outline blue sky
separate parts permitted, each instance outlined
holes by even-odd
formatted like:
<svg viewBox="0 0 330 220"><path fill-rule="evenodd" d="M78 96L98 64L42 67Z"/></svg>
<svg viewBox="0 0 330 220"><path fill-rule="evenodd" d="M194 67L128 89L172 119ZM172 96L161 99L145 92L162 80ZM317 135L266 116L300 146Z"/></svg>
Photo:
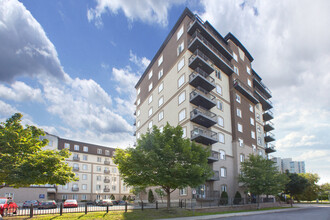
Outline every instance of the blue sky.
<svg viewBox="0 0 330 220"><path fill-rule="evenodd" d="M162 43L184 9L188 7L210 23L224 36L230 31L243 43L255 59L253 67L273 93L275 131L277 152L272 156L291 157L295 160L304 160L308 172L318 173L321 177L321 182L330 182L330 151L329 147L330 109L330 99L329 95L330 75L329 71L330 61L330 16L328 12L330 8L330 2L326 0L319 0L317 4L307 0L277 1L237 0L229 1L207 0L179 1L171 0L167 1L147 0L136 1L104 0L77 1L73 0L54 1L34 0L1 0L0 6L0 118L2 122L16 112L21 112L25 115L23 123L36 125L48 132L62 137L114 147L125 147L133 144L133 118L135 95L134 85Z"/></svg>

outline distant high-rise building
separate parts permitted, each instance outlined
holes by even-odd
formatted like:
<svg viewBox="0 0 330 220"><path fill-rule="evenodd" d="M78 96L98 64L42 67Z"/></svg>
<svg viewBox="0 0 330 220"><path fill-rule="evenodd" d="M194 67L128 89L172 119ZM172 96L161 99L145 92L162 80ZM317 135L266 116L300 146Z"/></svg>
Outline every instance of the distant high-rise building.
<svg viewBox="0 0 330 220"><path fill-rule="evenodd" d="M275 157L271 159L271 160L277 164L275 165L279 168L277 169L283 173L287 170L291 173L306 173L305 168L305 162L303 161L292 161L292 158L285 158L281 159L280 157Z"/></svg>

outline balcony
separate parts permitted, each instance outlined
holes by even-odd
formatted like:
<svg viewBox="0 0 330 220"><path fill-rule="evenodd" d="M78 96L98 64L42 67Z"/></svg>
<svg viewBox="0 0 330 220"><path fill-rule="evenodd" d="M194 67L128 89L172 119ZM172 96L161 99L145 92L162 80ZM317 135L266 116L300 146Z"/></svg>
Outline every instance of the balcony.
<svg viewBox="0 0 330 220"><path fill-rule="evenodd" d="M198 193L195 195L196 199L200 201L200 200L207 201L217 200L220 199L220 191L215 191L211 190L201 191L201 190L196 192Z"/></svg>
<svg viewBox="0 0 330 220"><path fill-rule="evenodd" d="M264 96L269 99L270 98L272 97L272 94L270 90L260 81L257 80L259 79L253 78L253 86L259 89L260 92L263 93Z"/></svg>
<svg viewBox="0 0 330 220"><path fill-rule="evenodd" d="M216 114L211 112L207 110L205 110L201 108L194 108L190 113L190 120L193 122L203 126L207 128L211 127L212 126L217 123L217 121Z"/></svg>
<svg viewBox="0 0 330 220"><path fill-rule="evenodd" d="M265 132L265 137L264 138L266 143L270 142L275 141L275 137L273 133L269 132L267 132L266 134Z"/></svg>
<svg viewBox="0 0 330 220"><path fill-rule="evenodd" d="M215 151L211 151L211 154L208 158L208 162L210 163L217 162L219 159L219 152Z"/></svg>
<svg viewBox="0 0 330 220"><path fill-rule="evenodd" d="M110 183L110 179L106 178L104 179L104 183Z"/></svg>
<svg viewBox="0 0 330 220"><path fill-rule="evenodd" d="M214 70L213 65L214 65L211 59L210 59L204 54L199 50L197 49L189 59L189 66L191 69L195 69L198 67L199 67L204 70L207 74L211 74Z"/></svg>
<svg viewBox="0 0 330 220"><path fill-rule="evenodd" d="M134 126L136 126L136 120L134 120L133 125Z"/></svg>
<svg viewBox="0 0 330 220"><path fill-rule="evenodd" d="M208 40L199 33L196 31L192 36L189 42L188 43L188 49L192 52L199 50L203 53L209 58L210 58L217 67L222 70L229 76L234 72L233 70L233 66L224 55L219 52Z"/></svg>
<svg viewBox="0 0 330 220"><path fill-rule="evenodd" d="M237 79L235 79L233 85L236 90L237 90L243 95L251 101L252 103L257 104L258 102L258 101L253 95L253 94L248 87L239 80Z"/></svg>
<svg viewBox="0 0 330 220"><path fill-rule="evenodd" d="M269 143L266 145L265 151L267 154L271 153L276 152L275 147L273 144Z"/></svg>
<svg viewBox="0 0 330 220"><path fill-rule="evenodd" d="M224 42L220 43L223 40L221 39L216 39L204 26L197 18L194 22L189 25L187 32L191 35L192 35L197 31L195 30L199 30L199 31L203 37L204 37L220 52L229 60L233 59L232 58L232 52L228 45L227 46Z"/></svg>
<svg viewBox="0 0 330 220"><path fill-rule="evenodd" d="M73 166L72 171L79 171L79 167L74 167Z"/></svg>
<svg viewBox="0 0 330 220"><path fill-rule="evenodd" d="M267 132L273 130L274 130L274 124L270 121L268 121L264 123L264 131Z"/></svg>
<svg viewBox="0 0 330 220"><path fill-rule="evenodd" d="M212 176L208 179L206 180L209 181L216 181L220 180L220 178L219 171L214 171L213 169L213 176Z"/></svg>
<svg viewBox="0 0 330 220"><path fill-rule="evenodd" d="M104 174L110 174L110 170L104 170Z"/></svg>
<svg viewBox="0 0 330 220"><path fill-rule="evenodd" d="M72 187L72 191L79 191L79 187Z"/></svg>
<svg viewBox="0 0 330 220"><path fill-rule="evenodd" d="M110 165L110 161L109 160L105 160L104 163L106 165Z"/></svg>
<svg viewBox="0 0 330 220"><path fill-rule="evenodd" d="M215 88L215 84L214 82L215 80L211 77L204 71L201 68L197 67L195 71L190 74L189 79L189 84L196 88L198 86L209 92Z"/></svg>
<svg viewBox="0 0 330 220"><path fill-rule="evenodd" d="M110 188L104 188L103 191L106 192L110 192Z"/></svg>
<svg viewBox="0 0 330 220"><path fill-rule="evenodd" d="M203 107L205 109L210 109L216 106L215 96L209 93L205 90L199 87L198 87L190 93L190 103L194 104L194 105Z"/></svg>
<svg viewBox="0 0 330 220"><path fill-rule="evenodd" d="M272 104L273 103L264 96L262 94L256 87L255 89L255 93L258 99L262 105L263 110L265 111L270 109L273 108Z"/></svg>
<svg viewBox="0 0 330 220"><path fill-rule="evenodd" d="M201 128L199 127L195 127L191 132L191 140L206 145L210 145L215 143L218 142L218 138L217 133L210 130Z"/></svg>
<svg viewBox="0 0 330 220"><path fill-rule="evenodd" d="M269 111L265 111L263 114L263 120L266 121L272 120L274 118L273 113L271 110L267 110Z"/></svg>
<svg viewBox="0 0 330 220"><path fill-rule="evenodd" d="M73 156L72 160L73 159L75 161L80 161L80 157L78 156Z"/></svg>

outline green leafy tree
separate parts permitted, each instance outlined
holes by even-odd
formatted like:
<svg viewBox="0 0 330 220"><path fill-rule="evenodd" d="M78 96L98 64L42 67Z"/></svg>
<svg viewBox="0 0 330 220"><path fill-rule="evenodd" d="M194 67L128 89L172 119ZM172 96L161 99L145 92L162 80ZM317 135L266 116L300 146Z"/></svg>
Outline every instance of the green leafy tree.
<svg viewBox="0 0 330 220"><path fill-rule="evenodd" d="M142 202L142 195L145 194L146 194L146 187L144 186L135 186L131 189L131 193L132 193L136 196L140 198L141 204Z"/></svg>
<svg viewBox="0 0 330 220"><path fill-rule="evenodd" d="M0 187L1 188L5 186L20 187L25 187L34 184L40 185L45 184L55 184L64 185L69 182L78 180L71 168L65 161L70 155L69 151L65 149L60 151L45 150L43 149L48 143L48 139L40 140L40 137L45 135L44 131L34 126L26 125L25 129L21 124L22 114L16 113L10 118L3 122L0 123L0 183L4 183Z"/></svg>
<svg viewBox="0 0 330 220"><path fill-rule="evenodd" d="M240 192L237 191L235 195L233 203L237 205L238 204L241 202L241 197L242 199Z"/></svg>
<svg viewBox="0 0 330 220"><path fill-rule="evenodd" d="M111 200L115 200L115 196L112 194L111 193L110 198Z"/></svg>
<svg viewBox="0 0 330 220"><path fill-rule="evenodd" d="M277 169L272 161L265 159L258 155L252 155L252 153L247 161L241 163L241 170L242 174L239 177L239 181L244 184L244 186L248 191L257 196L258 204L259 209L259 198L261 194L270 195L276 195L282 191L283 191L288 180L285 174L281 174Z"/></svg>
<svg viewBox="0 0 330 220"><path fill-rule="evenodd" d="M308 180L308 184L304 191L299 195L296 197L299 198L300 200L311 201L316 200L321 189L320 188L317 184L320 178L319 178L318 174L306 173L304 174L297 174L302 177L303 177Z"/></svg>
<svg viewBox="0 0 330 220"><path fill-rule="evenodd" d="M321 191L321 199L324 200L329 200L330 194L330 183L324 183L326 184L322 184L320 187Z"/></svg>
<svg viewBox="0 0 330 220"><path fill-rule="evenodd" d="M127 199L126 195L124 195L122 199L124 201L128 200Z"/></svg>
<svg viewBox="0 0 330 220"><path fill-rule="evenodd" d="M228 203L228 196L227 192L223 191L220 196L220 199L219 204L222 205L227 205Z"/></svg>
<svg viewBox="0 0 330 220"><path fill-rule="evenodd" d="M170 208L170 195L175 189L189 187L196 187L204 182L212 175L211 170L207 162L207 158L210 152L205 148L187 139L182 138L183 132L181 126L173 127L167 123L162 133L155 125L151 132L144 134L138 141L137 148L129 148L125 150L117 149L114 161L117 165L123 179L128 185L160 186L165 192L167 196L167 208Z"/></svg>
<svg viewBox="0 0 330 220"><path fill-rule="evenodd" d="M163 197L166 195L163 189L162 188L159 188L155 189L156 194L161 198L162 204L163 202Z"/></svg>
<svg viewBox="0 0 330 220"><path fill-rule="evenodd" d="M286 174L289 180L289 181L285 186L285 188L284 193L290 195L291 199L297 199L299 202L299 195L303 193L306 188L308 187L309 183L307 179L306 178L295 173L289 173L288 169L287 171L286 169ZM292 203L291 201L291 205L292 207Z"/></svg>
<svg viewBox="0 0 330 220"><path fill-rule="evenodd" d="M155 200L153 192L150 188L149 190L148 195L148 201L149 203L153 203Z"/></svg>

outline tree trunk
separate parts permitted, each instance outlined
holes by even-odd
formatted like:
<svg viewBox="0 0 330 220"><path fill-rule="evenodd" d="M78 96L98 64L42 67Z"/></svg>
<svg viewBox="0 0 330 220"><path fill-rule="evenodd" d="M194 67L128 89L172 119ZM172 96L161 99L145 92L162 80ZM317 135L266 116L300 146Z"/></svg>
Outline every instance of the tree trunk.
<svg viewBox="0 0 330 220"><path fill-rule="evenodd" d="M166 188L165 191L167 195L167 210L171 209L170 208L170 189L168 188Z"/></svg>
<svg viewBox="0 0 330 220"><path fill-rule="evenodd" d="M260 198L258 194L257 197L257 201L258 199L257 204L257 208L259 211L260 207Z"/></svg>

